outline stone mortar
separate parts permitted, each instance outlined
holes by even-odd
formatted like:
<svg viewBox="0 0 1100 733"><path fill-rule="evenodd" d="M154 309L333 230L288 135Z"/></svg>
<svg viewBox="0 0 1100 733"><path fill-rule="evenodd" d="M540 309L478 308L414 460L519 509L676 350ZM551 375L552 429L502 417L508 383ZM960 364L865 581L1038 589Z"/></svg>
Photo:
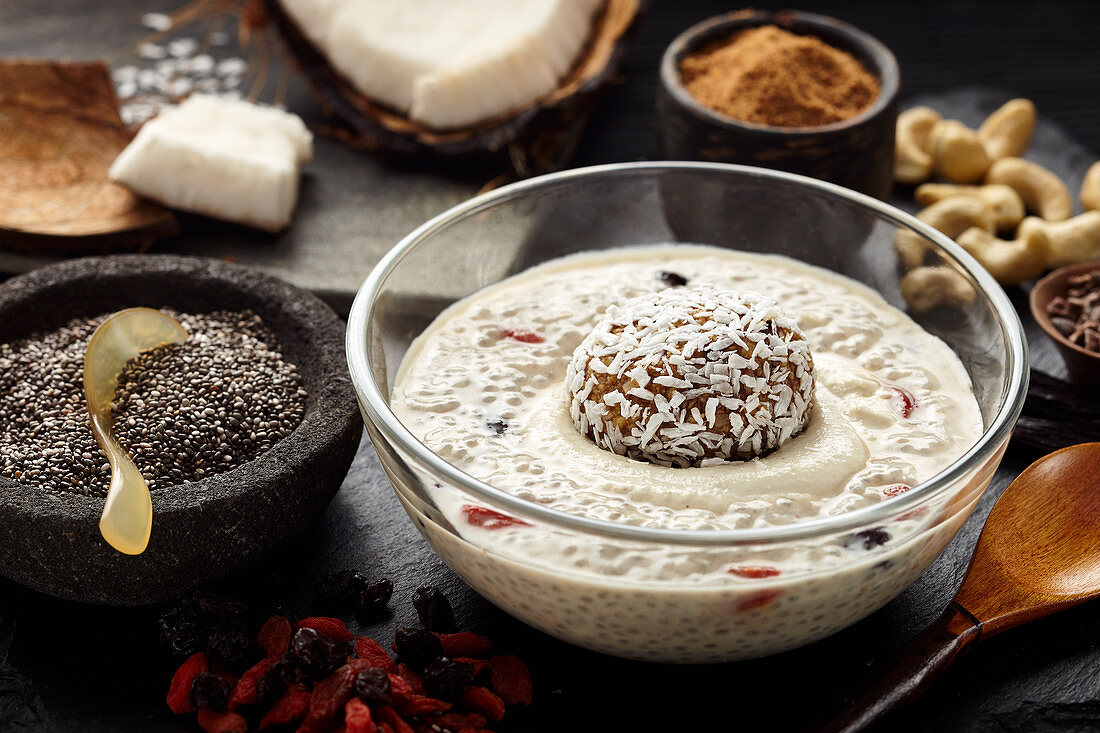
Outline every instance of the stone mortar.
<svg viewBox="0 0 1100 733"><path fill-rule="evenodd" d="M9 342L39 331L56 329L76 317L88 317L136 306L167 307L190 313L252 309L276 335L286 359L296 365L309 395L305 417L293 433L257 458L229 472L153 492L154 521L150 545L144 555L126 556L108 546L97 529L104 499L76 494L58 495L0 477L0 574L41 592L69 600L110 605L142 605L178 598L204 582L240 571L315 523L338 489L358 448L362 426L344 355L344 326L335 313L315 296L256 270L216 260L165 255L117 255L77 259L42 268L0 284L0 342Z"/></svg>

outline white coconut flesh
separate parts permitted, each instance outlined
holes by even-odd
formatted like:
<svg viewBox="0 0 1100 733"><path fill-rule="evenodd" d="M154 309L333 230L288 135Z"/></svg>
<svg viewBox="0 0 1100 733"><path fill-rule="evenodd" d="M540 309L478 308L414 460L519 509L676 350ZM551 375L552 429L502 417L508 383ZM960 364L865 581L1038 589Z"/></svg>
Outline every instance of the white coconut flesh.
<svg viewBox="0 0 1100 733"><path fill-rule="evenodd" d="M571 67L588 40L595 15L604 0L371 0L280 0L286 12L343 77L369 98L397 110L417 122L434 129L453 129L471 126L529 102L554 90Z"/></svg>
<svg viewBox="0 0 1100 733"><path fill-rule="evenodd" d="M109 176L139 194L173 207L272 231L282 230L289 222L297 201L300 167L312 157L312 135L299 117L278 109L206 95L193 95L176 107L164 111L143 126L133 141L121 152L110 168Z"/></svg>

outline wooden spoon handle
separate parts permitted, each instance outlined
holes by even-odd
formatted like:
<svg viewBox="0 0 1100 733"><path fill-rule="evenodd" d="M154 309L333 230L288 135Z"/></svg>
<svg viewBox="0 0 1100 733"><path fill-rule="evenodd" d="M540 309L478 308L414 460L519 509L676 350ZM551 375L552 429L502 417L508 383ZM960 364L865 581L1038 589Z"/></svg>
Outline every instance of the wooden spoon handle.
<svg viewBox="0 0 1100 733"><path fill-rule="evenodd" d="M980 625L966 610L953 601L942 615L885 664L876 664L872 670L871 681L861 692L850 696L844 701L845 709L835 718L825 724L822 730L831 733L856 733L879 721L895 708L918 697L939 673L947 667L960 652L980 638Z"/></svg>

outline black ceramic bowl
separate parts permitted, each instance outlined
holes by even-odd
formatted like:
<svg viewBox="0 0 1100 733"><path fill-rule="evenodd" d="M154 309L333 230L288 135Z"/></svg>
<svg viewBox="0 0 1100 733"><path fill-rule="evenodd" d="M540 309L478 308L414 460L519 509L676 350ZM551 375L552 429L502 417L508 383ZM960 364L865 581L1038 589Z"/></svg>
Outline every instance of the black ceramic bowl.
<svg viewBox="0 0 1100 733"><path fill-rule="evenodd" d="M895 127L898 110L900 75L895 57L880 41L846 23L816 14L793 11L772 12L744 10L705 20L680 34L665 51L660 68L660 82L657 102L659 152L663 158L747 164L792 172L832 182L881 199L888 197L892 187ZM796 34L816 36L824 42L851 54L879 79L881 88L878 98L865 110L849 120L815 127L781 127L756 124L726 116L698 102L683 85L680 68L681 60L704 46L742 30L772 24Z"/></svg>
<svg viewBox="0 0 1100 733"><path fill-rule="evenodd" d="M153 492L154 524L149 548L140 556L123 555L107 545L97 530L104 499L74 494L61 495L0 478L0 573L35 590L70 600L111 605L139 605L180 597L201 583L239 571L310 526L322 514L348 470L361 438L361 423L343 352L344 327L333 311L315 296L253 269L214 260L161 255L121 255L84 258L46 267L0 284L0 342L8 342L38 331L54 329L77 317L93 316L135 306L168 307L191 313L252 309L276 335L287 360L296 365L309 393L306 415L295 431L261 456L227 473Z"/></svg>

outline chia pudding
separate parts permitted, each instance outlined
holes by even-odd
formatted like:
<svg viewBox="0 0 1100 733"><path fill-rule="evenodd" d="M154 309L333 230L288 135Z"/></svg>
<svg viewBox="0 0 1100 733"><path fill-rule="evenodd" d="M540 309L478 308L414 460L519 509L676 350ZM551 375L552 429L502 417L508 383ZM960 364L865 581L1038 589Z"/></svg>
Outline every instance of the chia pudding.
<svg viewBox="0 0 1100 733"><path fill-rule="evenodd" d="M390 398L394 414L432 451L472 476L521 499L573 515L648 528L718 530L778 527L821 519L887 500L932 477L962 456L983 434L982 418L966 370L950 348L862 284L791 259L678 244L578 255L543 264L469 296L443 312L409 348ZM546 528L471 502L470 497L437 484L431 509L405 504L445 560L499 605L554 635L600 651L641 659L699 662L745 658L791 648L836 631L884 604L911 582L964 519L988 477L981 467L955 491L877 527L793 542L694 548L624 540Z"/></svg>
<svg viewBox="0 0 1100 733"><path fill-rule="evenodd" d="M255 313L222 311L205 314L182 314L166 309L191 335L186 342L153 348L130 361L120 375L113 410L115 433L153 491L232 470L260 455L294 430L304 415L308 395L295 366L284 360L275 336ZM76 319L58 329L0 345L0 476L55 492L106 496L111 470L90 429L82 379L85 350L94 331L109 314L97 317Z"/></svg>

